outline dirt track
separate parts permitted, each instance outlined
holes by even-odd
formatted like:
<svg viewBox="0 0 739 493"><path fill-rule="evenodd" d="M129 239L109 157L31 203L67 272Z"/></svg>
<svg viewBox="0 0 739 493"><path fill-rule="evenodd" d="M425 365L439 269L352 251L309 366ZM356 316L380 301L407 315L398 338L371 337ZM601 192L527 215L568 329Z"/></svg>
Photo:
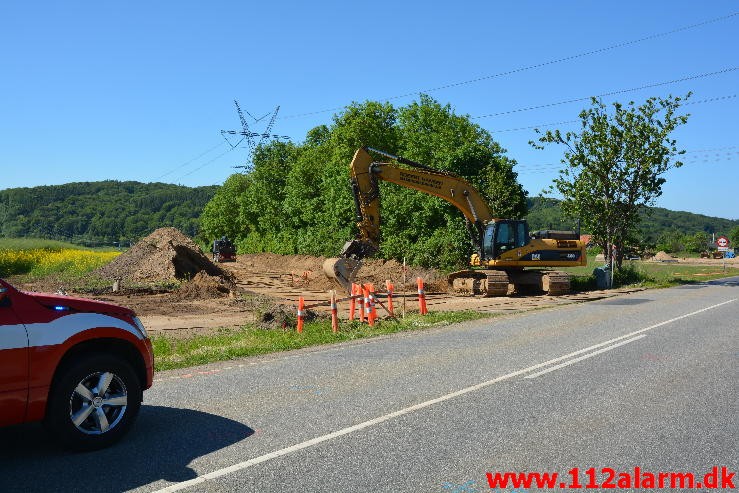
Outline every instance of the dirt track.
<svg viewBox="0 0 739 493"><path fill-rule="evenodd" d="M105 295L104 299L136 309L150 332L182 337L195 333L210 333L221 327L237 327L245 323L261 322L266 313L269 318L277 311L294 312L299 297L303 296L308 305L320 303L329 304L329 290L336 287L324 275L321 269L324 258L304 256L283 256L272 254L238 255L236 262L218 264L226 271L232 274L236 286L229 296L217 296L200 299L183 298L182 293ZM405 295L405 310L410 313L418 310L414 279L419 275L431 281L427 291L427 303L430 311L472 310L495 313L509 313L603 298L634 290L595 291L554 297L541 295L514 296L495 298L487 298L453 295L441 290L443 281L437 273L429 270L410 269L406 274L407 284L402 284L402 264L371 259L359 272L359 281L372 282L384 292L384 279L389 279L396 284L396 313L403 311L403 299ZM339 303L339 318L348 319L349 302ZM311 309L320 315L329 316L329 306L319 306ZM381 316L387 315L380 309Z"/></svg>

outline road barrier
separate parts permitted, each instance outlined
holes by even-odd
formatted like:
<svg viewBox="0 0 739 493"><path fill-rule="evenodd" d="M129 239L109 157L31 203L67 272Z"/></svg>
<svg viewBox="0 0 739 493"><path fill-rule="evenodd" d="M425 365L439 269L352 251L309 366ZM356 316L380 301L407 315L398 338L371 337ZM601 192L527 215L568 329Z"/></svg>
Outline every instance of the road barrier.
<svg viewBox="0 0 739 493"><path fill-rule="evenodd" d="M421 315L425 315L428 313L426 305L425 293L423 279L420 277L417 278L418 295L419 307L419 311Z"/></svg>
<svg viewBox="0 0 739 493"><path fill-rule="evenodd" d="M305 309L305 305L304 298L301 296L299 299L297 315L297 332L302 334L303 330L304 318Z"/></svg>
<svg viewBox="0 0 739 493"><path fill-rule="evenodd" d="M363 299L364 303L364 313L369 326L374 326L374 319L372 315L372 306L370 292L370 285L366 284L362 286Z"/></svg>
<svg viewBox="0 0 739 493"><path fill-rule="evenodd" d="M394 318L393 296L394 286L390 280L386 280L387 298L388 307L387 308L390 316Z"/></svg>
<svg viewBox="0 0 739 493"><path fill-rule="evenodd" d="M330 306L332 331L336 334L339 329L338 304L349 300L349 320L354 322L358 310L360 323L368 322L369 326L374 326L379 317L377 309L378 304L385 311L391 319L398 320L394 314L393 297L400 296L404 299L410 295L395 295L394 286L388 279L386 282L387 292L384 296L387 300L387 307L380 299L381 294L376 293L374 285L370 283L362 285L352 284L350 296L338 298L335 290L330 291L330 298L328 302L320 302L306 305L303 295L299 297L297 315L297 332L302 333L304 325L305 310L321 306ZM419 311L423 316L428 313L423 285L423 279L417 277L418 289ZM357 301L359 306L357 311Z"/></svg>

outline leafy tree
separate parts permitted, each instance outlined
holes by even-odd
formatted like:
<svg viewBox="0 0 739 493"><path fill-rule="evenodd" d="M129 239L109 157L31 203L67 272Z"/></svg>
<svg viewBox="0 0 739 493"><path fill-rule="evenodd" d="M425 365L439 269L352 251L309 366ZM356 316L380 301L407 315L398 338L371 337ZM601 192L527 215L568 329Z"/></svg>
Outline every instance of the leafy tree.
<svg viewBox="0 0 739 493"><path fill-rule="evenodd" d="M303 145L268 144L257 149L254 158L254 166L243 179L244 189L222 190L205 209L202 219L204 231L211 233L228 229L219 223L222 209L231 205L238 213L237 226L228 231L239 230L236 237L240 251L336 255L344 243L356 235L354 204L348 182L348 166L356 150L363 146L373 147L464 176L487 195L495 211L502 216L521 217L526 211L525 193L513 171L514 163L486 131L471 122L467 116L456 115L449 105L443 106L428 96L421 96L419 101L397 109L388 103L372 102L354 103L335 116L330 126L319 126L309 131ZM471 250L461 213L441 199L393 184L381 182L383 237L380 254L386 258L407 258L410 263L448 268L462 264Z"/></svg>
<svg viewBox="0 0 739 493"><path fill-rule="evenodd" d="M241 198L248 193L249 178L242 174L234 174L229 177L205 206L201 216L201 236L207 243L224 235L234 239L248 233L248 228L241 218L239 211L239 203Z"/></svg>
<svg viewBox="0 0 739 493"><path fill-rule="evenodd" d="M702 231L696 233L692 235L683 235L682 242L686 251L690 252L695 253L707 250L710 239L709 235Z"/></svg>
<svg viewBox="0 0 739 493"><path fill-rule="evenodd" d="M611 255L610 246L614 245L618 252L616 260L620 266L625 245L635 241L641 211L660 197L665 180L663 176L670 168L682 166L681 162L672 159L685 151L678 151L677 142L669 136L677 127L686 123L689 115L676 115L684 98L670 96L666 98L649 98L643 105L614 103L611 112L606 105L594 98L591 107L582 111L579 115L582 127L580 132L548 131L538 139L541 144L530 142L536 148L543 149L543 144L559 144L565 147L563 162L565 166L551 188L560 192L564 198L561 206L564 214L581 218L585 227L593 234L595 242L604 249L609 261Z"/></svg>
<svg viewBox="0 0 739 493"><path fill-rule="evenodd" d="M728 234L728 237L731 243L730 244L731 247L735 248L739 247L739 225L731 229Z"/></svg>

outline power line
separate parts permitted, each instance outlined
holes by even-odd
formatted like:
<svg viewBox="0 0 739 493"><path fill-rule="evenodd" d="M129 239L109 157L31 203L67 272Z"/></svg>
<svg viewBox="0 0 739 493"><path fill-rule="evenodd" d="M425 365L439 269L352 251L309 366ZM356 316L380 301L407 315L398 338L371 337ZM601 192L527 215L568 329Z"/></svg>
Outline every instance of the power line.
<svg viewBox="0 0 739 493"><path fill-rule="evenodd" d="M568 120L568 121L549 123L545 123L521 127L505 129L487 130L491 133L500 133L534 129L539 128L576 123L580 122L582 120ZM736 94L726 96L714 97L702 100L684 103L680 106L699 104L725 100L738 97Z"/></svg>
<svg viewBox="0 0 739 493"><path fill-rule="evenodd" d="M534 125L530 126L506 129L492 130L488 130L489 132L494 133L512 132L515 131L526 130L538 128L545 127L575 123L582 121L580 120L570 120L568 121L559 122L553 123L547 123Z"/></svg>
<svg viewBox="0 0 739 493"><path fill-rule="evenodd" d="M233 151L237 147L233 147L228 149L224 152L215 157L189 172L182 175L174 181L178 181L185 177L190 175L201 169L209 164L211 164L225 155Z"/></svg>
<svg viewBox="0 0 739 493"><path fill-rule="evenodd" d="M589 100L593 97L603 97L637 91L650 88L663 86L685 81L698 79L731 72L739 69L739 67L730 67L718 71L691 76L687 76L682 78L669 81L654 83L632 88L613 91L596 95L577 98L551 103L510 110L478 116L470 116L470 119L479 119L505 115L515 113L550 107L582 101Z"/></svg>
<svg viewBox="0 0 739 493"><path fill-rule="evenodd" d="M159 176L154 179L155 181L167 176L199 159L209 153L228 142L222 141L217 144L207 149L196 156L175 167ZM562 125L579 122L581 120L571 120L559 122L547 123L515 128L494 130L490 130L491 133L497 133L518 131L551 126ZM199 170L218 159L237 147L241 141L239 141L228 150L189 172L180 176L176 181ZM695 104L699 104L736 98L737 94L709 98L702 100L685 103L682 105ZM721 148L690 151L686 153L699 152L707 152L734 148L737 146L730 146ZM540 166L558 166L558 164L548 163L537 165ZM525 164L517 166L528 166Z"/></svg>
<svg viewBox="0 0 739 493"><path fill-rule="evenodd" d="M698 23L677 28L670 31L655 34L634 40L627 41L606 47L539 63L518 68L494 74L483 76L469 80L451 83L433 88L422 90L418 90L382 99L382 101L389 101L407 97L414 96L420 93L428 93L469 84L531 70L588 56L605 52L673 34L692 29L731 18L739 14L739 12L734 12L727 15L711 19ZM338 107L280 117L280 119L290 119L303 117L340 110L346 106Z"/></svg>
<svg viewBox="0 0 739 493"><path fill-rule="evenodd" d="M179 169L184 167L216 149L225 143L221 140L218 144L204 151L195 157L189 160L159 176L154 179L155 181L160 179L178 170Z"/></svg>
<svg viewBox="0 0 739 493"><path fill-rule="evenodd" d="M739 146L734 145L733 146L729 146L716 148L707 149L691 150L685 152L688 153L692 153L709 152L720 151L728 149L734 149L738 147Z"/></svg>
<svg viewBox="0 0 739 493"><path fill-rule="evenodd" d="M518 164L514 166L514 171L520 175L523 174L543 174L557 172L563 167L568 165L565 163L539 163L530 165L525 163L523 164ZM707 159L701 159L699 158L688 161L683 161L683 165L722 162L720 161L732 161L739 156L739 151L734 152L730 152L723 156L707 156ZM699 151L686 151L686 153L693 152L701 152ZM738 146L732 146L729 148L735 148ZM523 169L519 168L523 165Z"/></svg>
<svg viewBox="0 0 739 493"><path fill-rule="evenodd" d="M737 93L733 95L723 96L711 98L699 101L689 102L683 103L683 105L688 105L705 103L725 100L735 98L737 97Z"/></svg>

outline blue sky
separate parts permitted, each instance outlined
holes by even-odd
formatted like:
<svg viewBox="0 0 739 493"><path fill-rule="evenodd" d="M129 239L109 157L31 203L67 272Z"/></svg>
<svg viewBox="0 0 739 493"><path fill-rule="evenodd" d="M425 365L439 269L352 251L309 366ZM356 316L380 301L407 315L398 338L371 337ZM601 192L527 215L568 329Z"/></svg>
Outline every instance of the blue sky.
<svg viewBox="0 0 739 493"><path fill-rule="evenodd" d="M640 102L651 96L683 95L692 90L689 123L673 134L687 153L684 167L669 172L658 206L730 218L739 218L739 83L739 15L736 1L690 2L545 2L435 1L305 2L274 2L4 2L0 7L0 188L108 179L169 182L190 185L220 184L245 158L245 149L229 150L219 130L240 128L233 100L257 118L281 107L273 132L300 142L313 126L330 123L334 111L354 101L385 100L404 106L423 91L487 128L517 162L520 182L534 196L555 178L562 148L533 149L527 142L536 136L530 127L574 129L572 122L549 127L543 124L574 121L586 102L556 103L718 72L724 73L604 97L603 101ZM255 131L263 131L267 118L250 124ZM565 59L601 49L593 54Z"/></svg>

